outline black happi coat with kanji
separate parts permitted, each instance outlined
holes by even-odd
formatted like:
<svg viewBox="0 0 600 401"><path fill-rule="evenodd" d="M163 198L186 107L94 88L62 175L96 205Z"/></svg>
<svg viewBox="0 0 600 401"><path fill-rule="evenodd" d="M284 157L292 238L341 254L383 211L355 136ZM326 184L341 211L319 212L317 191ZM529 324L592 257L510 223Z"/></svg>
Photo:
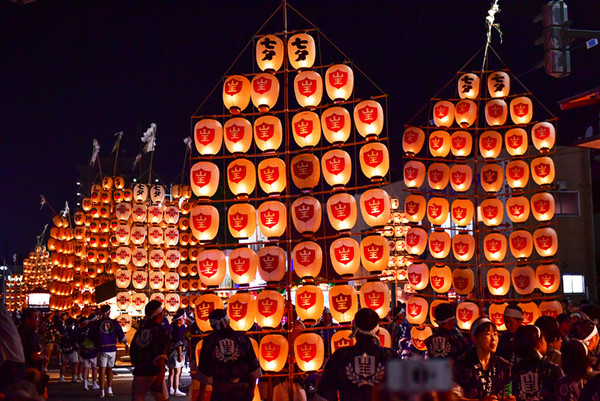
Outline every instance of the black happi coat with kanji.
<svg viewBox="0 0 600 401"><path fill-rule="evenodd" d="M512 369L513 387L513 394L517 400L538 401L551 401L556 400L555 387L557 380L564 375L561 368L557 365L544 359L538 353L538 356L530 359L519 359Z"/></svg>
<svg viewBox="0 0 600 401"><path fill-rule="evenodd" d="M456 330L451 330L441 327L437 327L434 331L432 335L425 340L425 344L430 358L447 358L455 360L466 352L467 348L466 343L461 333Z"/></svg>
<svg viewBox="0 0 600 401"><path fill-rule="evenodd" d="M489 395L493 395L500 399L506 394L510 393L511 385L510 365L505 359L495 354L491 354L488 369L484 370L477 356L475 348L472 349L456 360L454 368L454 381L462 387L465 397L479 399Z"/></svg>

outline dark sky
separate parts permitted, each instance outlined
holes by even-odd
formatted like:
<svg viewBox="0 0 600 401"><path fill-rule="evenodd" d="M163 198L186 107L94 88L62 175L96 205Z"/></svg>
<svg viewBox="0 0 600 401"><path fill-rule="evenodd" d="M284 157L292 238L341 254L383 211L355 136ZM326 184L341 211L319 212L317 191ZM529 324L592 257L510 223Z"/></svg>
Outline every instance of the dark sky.
<svg viewBox="0 0 600 401"><path fill-rule="evenodd" d="M215 86L255 32L280 4L278 0L233 1L119 0L41 0L23 6L0 0L0 168L2 181L0 201L0 261L12 262L12 255L17 252L19 263L35 245L36 236L52 216L48 209L39 210L40 193L58 210L68 201L75 208L77 167L88 162L94 137L103 146L99 154L108 156L114 143L114 133L124 131L122 155L135 156L140 148L140 135L154 122L158 126L154 169L168 179L174 179L181 170L185 149L182 140L190 134L190 117ZM484 19L491 2L483 0L395 0L298 0L289 2L330 39L389 96L388 108L391 148L399 147L402 127L485 43ZM600 46L587 50L583 44L572 51L572 76L559 80L546 76L542 69L532 69L543 58L543 49L532 44L542 31L541 24L531 22L545 1L523 0L501 0L497 19L505 36L502 45L494 33L493 45L507 65L540 100L560 117L556 101L599 85ZM599 29L600 1L569 1L569 15L575 28ZM559 132L562 143L582 134L577 128ZM289 29L310 27L290 12ZM282 32L280 13L264 33ZM247 52L241 60L252 61L252 52ZM234 68L231 73L246 73L252 71ZM210 115L216 110L199 110Z"/></svg>

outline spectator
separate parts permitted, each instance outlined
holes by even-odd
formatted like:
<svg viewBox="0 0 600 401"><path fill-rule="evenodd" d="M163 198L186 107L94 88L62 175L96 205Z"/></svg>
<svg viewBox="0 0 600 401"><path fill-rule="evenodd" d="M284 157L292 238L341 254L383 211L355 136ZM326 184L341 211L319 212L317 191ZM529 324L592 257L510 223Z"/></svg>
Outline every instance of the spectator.
<svg viewBox="0 0 600 401"><path fill-rule="evenodd" d="M91 316L87 319L83 319L80 324L79 339L79 348L83 366L83 386L84 390L89 390L89 386L91 383L93 391L101 389L97 382L98 371L97 366L97 352L95 343L90 340L89 330L91 326L90 323L97 317ZM92 382L89 381L89 376L90 370L92 375Z"/></svg>
<svg viewBox="0 0 600 401"><path fill-rule="evenodd" d="M561 350L562 339L559 327L557 321L551 316L541 316L536 320L535 324L541 331L547 343L547 350L543 357L547 360L561 366Z"/></svg>
<svg viewBox="0 0 600 401"><path fill-rule="evenodd" d="M65 334L61 337L60 346L62 353L62 361L59 378L59 383L65 383L64 375L68 364L71 365L72 377L71 383L82 382L82 378L77 376L79 364L78 341L78 334L75 328L75 319L69 317L65 323Z"/></svg>
<svg viewBox="0 0 600 401"><path fill-rule="evenodd" d="M588 356L593 370L598 370L598 358L596 354L598 351L598 346L600 339L596 325L588 319L581 319L572 324L570 332L570 338L582 341L588 350Z"/></svg>
<svg viewBox="0 0 600 401"><path fill-rule="evenodd" d="M599 372L593 372L588 357L588 351L584 344L578 340L568 340L563 344L564 356L562 359L562 366L565 376L558 379L555 388L555 393L557 397L557 401L577 401L586 382Z"/></svg>
<svg viewBox="0 0 600 401"><path fill-rule="evenodd" d="M519 306L511 304L506 307L503 314L504 320L507 329L499 338L497 350L498 355L506 359L512 367L516 361L513 346L513 337L518 328L521 327L523 320L523 311Z"/></svg>
<svg viewBox="0 0 600 401"><path fill-rule="evenodd" d="M324 308L322 316L319 322L314 326L323 328L317 333L323 338L324 344L324 354L327 359L331 354L331 339L335 331L333 328L335 326L332 321L332 314L328 308Z"/></svg>
<svg viewBox="0 0 600 401"><path fill-rule="evenodd" d="M411 340L411 325L407 322L406 317L405 309L403 305L399 305L392 309L392 320L390 332L392 343L392 347L397 353L401 354L404 349L400 346L402 344L411 342L405 340Z"/></svg>
<svg viewBox="0 0 600 401"><path fill-rule="evenodd" d="M556 319L560 329L562 341L564 342L569 339L569 334L571 327L571 321L569 315L566 313L562 313L558 315Z"/></svg>
<svg viewBox="0 0 600 401"><path fill-rule="evenodd" d="M185 362L184 353L185 334L187 330L185 323L185 313L183 309L180 309L173 318L170 333L170 341L168 365L169 369L169 395L183 396L187 395L179 390L179 382L183 366Z"/></svg>
<svg viewBox="0 0 600 401"><path fill-rule="evenodd" d="M467 348L466 343L462 335L456 328L455 308L450 303L443 303L434 308L434 316L438 326L433 330L433 334L425 340L426 347L430 358L448 358L455 360L466 352Z"/></svg>
<svg viewBox="0 0 600 401"><path fill-rule="evenodd" d="M34 309L28 308L23 311L22 318L22 324L19 333L22 343L25 360L25 364L26 368L33 368L38 370L42 370L46 359L41 342L41 340L37 332L39 324L39 313Z"/></svg>
<svg viewBox="0 0 600 401"><path fill-rule="evenodd" d="M43 368L44 371L47 371L49 362L53 351L57 350L58 342L58 332L55 327L53 320L56 312L52 311L44 316L44 318L40 324L39 330L39 334L42 339L42 342L46 359Z"/></svg>
<svg viewBox="0 0 600 401"><path fill-rule="evenodd" d="M7 388L11 385L25 378L25 356L18 331L10 315L6 309L4 304L0 303L0 393L6 393Z"/></svg>

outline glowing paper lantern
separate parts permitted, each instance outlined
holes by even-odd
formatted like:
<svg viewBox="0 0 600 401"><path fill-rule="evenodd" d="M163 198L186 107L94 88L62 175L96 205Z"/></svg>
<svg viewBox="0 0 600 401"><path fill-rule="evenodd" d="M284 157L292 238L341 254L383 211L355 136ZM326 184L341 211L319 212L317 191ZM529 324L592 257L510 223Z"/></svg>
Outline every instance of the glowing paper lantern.
<svg viewBox="0 0 600 401"><path fill-rule="evenodd" d="M284 56L284 48L283 41L275 35L265 35L257 39L256 46L256 61L259 68L263 71L277 71L282 67Z"/></svg>
<svg viewBox="0 0 600 401"><path fill-rule="evenodd" d="M148 273L144 271L139 270L132 272L131 278L132 284L135 289L144 289L146 286L148 282Z"/></svg>
<svg viewBox="0 0 600 401"><path fill-rule="evenodd" d="M360 257L363 267L369 272L376 274L380 274L388 265L390 254L390 248L388 240L386 238L379 235L369 235L362 239L360 246L361 250L360 253Z"/></svg>
<svg viewBox="0 0 600 401"><path fill-rule="evenodd" d="M487 273L487 283L488 289L493 296L503 296L507 294L510 287L511 280L509 271L502 267L498 267L489 269Z"/></svg>
<svg viewBox="0 0 600 401"><path fill-rule="evenodd" d="M335 271L342 276L345 277L351 276L358 271L360 264L360 248L357 241L349 237L342 237L333 242L330 247L330 259Z"/></svg>
<svg viewBox="0 0 600 401"><path fill-rule="evenodd" d="M505 135L505 146L508 152L512 156L519 156L523 155L527 152L528 146L528 138L527 134L525 130L521 128L514 128L507 131Z"/></svg>
<svg viewBox="0 0 600 401"><path fill-rule="evenodd" d="M423 130L419 128L415 127L409 127L403 132L403 137L402 144L404 152L409 155L414 155L420 152L424 144L425 140L425 134Z"/></svg>
<svg viewBox="0 0 600 401"><path fill-rule="evenodd" d="M280 146L282 141L282 126L281 122L277 117L270 115L265 115L256 119L253 127L255 144L260 150L265 152L277 150Z"/></svg>
<svg viewBox="0 0 600 401"><path fill-rule="evenodd" d="M352 229L356 223L357 217L357 207L355 198L351 195L347 193L339 193L330 197L327 202L327 213L330 224L336 231L347 231Z"/></svg>
<svg viewBox="0 0 600 401"><path fill-rule="evenodd" d="M329 303L330 309L333 319L340 323L347 323L353 320L355 315L358 310L358 295L356 289L351 285L335 285L329 291Z"/></svg>
<svg viewBox="0 0 600 401"><path fill-rule="evenodd" d="M508 112L508 108L505 101L501 99L493 99L495 100L488 101L485 106L485 116L487 124L491 126L501 126L505 124L507 118Z"/></svg>
<svg viewBox="0 0 600 401"><path fill-rule="evenodd" d="M129 292L118 292L116 296L116 303L118 308L122 310L126 310L131 304L131 296Z"/></svg>
<svg viewBox="0 0 600 401"><path fill-rule="evenodd" d="M286 256L285 252L282 248L275 246L265 246L257 252L259 259L259 265L258 270L261 278L269 284L276 284L284 278L286 271Z"/></svg>
<svg viewBox="0 0 600 401"><path fill-rule="evenodd" d="M556 231L552 228L548 227L544 227L536 230L533 235L534 244L536 251L540 256L545 257L550 257L555 255L557 251L558 247L558 241Z"/></svg>
<svg viewBox="0 0 600 401"><path fill-rule="evenodd" d="M333 144L342 143L348 139L351 132L351 118L349 112L343 107L336 106L326 109L321 116L321 127L324 135L328 142Z"/></svg>
<svg viewBox="0 0 600 401"><path fill-rule="evenodd" d="M411 337L413 345L417 350L422 351L427 351L427 347L424 341L432 335L432 331L431 327L424 325L420 325L418 326L413 326L411 329Z"/></svg>
<svg viewBox="0 0 600 401"><path fill-rule="evenodd" d="M472 125L476 121L477 117L477 106L474 101L465 99L458 102L455 107L455 119L458 125L462 127L468 127Z"/></svg>
<svg viewBox="0 0 600 401"><path fill-rule="evenodd" d="M457 157L462 158L466 157L471 154L473 141L471 134L466 131L455 131L450 137L450 148L453 155Z"/></svg>
<svg viewBox="0 0 600 401"><path fill-rule="evenodd" d="M419 325L424 323L427 317L429 306L428 302L424 298L413 296L406 301L406 317L408 322L413 325Z"/></svg>
<svg viewBox="0 0 600 401"><path fill-rule="evenodd" d="M406 250L409 254L414 255L421 255L425 250L427 246L428 238L427 233L421 228L417 227L413 227L408 230L406 237Z"/></svg>
<svg viewBox="0 0 600 401"><path fill-rule="evenodd" d="M355 126L361 136L368 138L372 136L379 136L383 129L384 119L383 108L379 103L373 100L366 100L359 103L354 109L353 113Z"/></svg>
<svg viewBox="0 0 600 401"><path fill-rule="evenodd" d="M148 262L148 254L146 249L142 248L135 248L132 252L132 263L137 267L141 267L145 266ZM91 263L94 260L90 260Z"/></svg>
<svg viewBox="0 0 600 401"><path fill-rule="evenodd" d="M220 175L218 167L214 163L201 161L194 164L191 169L190 174L191 187L195 195L199 197L212 197L218 188L219 184L219 177Z"/></svg>
<svg viewBox="0 0 600 401"><path fill-rule="evenodd" d="M322 290L319 286L310 284L311 285L302 285L297 289L295 299L295 309L299 318L304 321L311 323L315 322L322 316L324 305L324 299Z"/></svg>
<svg viewBox="0 0 600 401"><path fill-rule="evenodd" d="M147 298L147 296L143 293L133 293L131 297L131 302L135 310L140 311L143 309L146 304Z"/></svg>
<svg viewBox="0 0 600 401"><path fill-rule="evenodd" d="M133 196L135 201L138 202L144 202L147 200L148 196L149 189L147 188L149 187L144 184L138 183L133 188Z"/></svg>
<svg viewBox="0 0 600 401"><path fill-rule="evenodd" d="M296 69L312 68L316 55L316 49L314 39L309 34L303 33L298 33L289 38L288 43L288 58L291 66Z"/></svg>
<svg viewBox="0 0 600 401"><path fill-rule="evenodd" d="M332 353L336 351L341 348L352 346L356 343L353 336L351 339L352 330L346 330L340 329L333 334L331 340L331 349Z"/></svg>
<svg viewBox="0 0 600 401"><path fill-rule="evenodd" d="M470 200L458 198L452 202L451 209L450 213L453 221L457 226L464 227L471 223L473 218L474 212L474 208L473 204Z"/></svg>
<svg viewBox="0 0 600 401"><path fill-rule="evenodd" d="M459 329L464 330L470 330L472 324L479 316L479 309L476 303L470 302L463 302L458 304L456 309L457 323Z"/></svg>
<svg viewBox="0 0 600 401"><path fill-rule="evenodd" d="M126 269L122 269L115 272L114 275L117 288L128 288L131 282L131 271L130 271Z"/></svg>
<svg viewBox="0 0 600 401"><path fill-rule="evenodd" d="M229 299L227 307L227 311L230 321L231 328L236 331L248 331L254 323L256 312L256 301L251 293L239 292L232 295Z"/></svg>
<svg viewBox="0 0 600 401"><path fill-rule="evenodd" d="M163 211L163 219L167 224L171 224L173 225L177 224L177 223L179 219L179 209L177 206L171 205L170 206L166 206Z"/></svg>
<svg viewBox="0 0 600 401"><path fill-rule="evenodd" d="M352 167L350 155L346 152L340 149L334 149L325 153L322 158L322 170L325 181L332 187L343 186L347 184L350 179L352 171Z"/></svg>
<svg viewBox="0 0 600 401"><path fill-rule="evenodd" d="M481 177L481 185L484 190L489 193L494 193L498 192L501 188L503 183L504 176L503 169L498 164L492 163L488 163L482 167L480 175Z"/></svg>
<svg viewBox="0 0 600 401"><path fill-rule="evenodd" d="M546 151L554 147L556 136L555 128L551 123L547 122L541 122L534 125L531 131L532 135L532 141L537 150L542 151Z"/></svg>
<svg viewBox="0 0 600 401"><path fill-rule="evenodd" d="M531 208L534 216L536 220L544 222L549 221L554 217L555 209L555 203L554 198L551 193L545 192L535 194L531 198Z"/></svg>
<svg viewBox="0 0 600 401"><path fill-rule="evenodd" d="M453 124L454 120L455 112L455 107L453 103L449 101L438 101L433 107L433 116L434 124L438 127L449 127Z"/></svg>
<svg viewBox="0 0 600 401"><path fill-rule="evenodd" d="M555 169L553 160L551 158L544 156L533 159L531 162L531 174L533 179L536 184L541 186L546 185L550 185L554 181L555 175Z"/></svg>
<svg viewBox="0 0 600 401"><path fill-rule="evenodd" d="M387 348L391 348L391 336L389 332L383 327L380 327L380 328L377 334L377 337L380 343L380 346Z"/></svg>
<svg viewBox="0 0 600 401"><path fill-rule="evenodd" d="M530 212L530 208L528 199L523 196L514 196L509 198L506 202L506 211L509 218L512 222L517 223L521 223L527 221L529 217Z"/></svg>
<svg viewBox="0 0 600 401"><path fill-rule="evenodd" d="M419 195L411 195L406 196L404 207L405 212L407 216L408 221L414 223L418 223L424 218L427 211L427 201L423 196Z"/></svg>
<svg viewBox="0 0 600 401"><path fill-rule="evenodd" d="M208 332L213 330L210 324L209 319L209 313L216 309L224 309L223 303L220 297L215 294L207 293L199 296L195 299L194 304L195 320L200 330L204 332Z"/></svg>
<svg viewBox="0 0 600 401"><path fill-rule="evenodd" d="M322 248L316 242L310 241L304 241L299 243L293 248L292 255L294 265L294 269L297 275L301 278L313 279L319 275L321 269L323 258Z"/></svg>
<svg viewBox="0 0 600 401"><path fill-rule="evenodd" d="M157 269L162 267L164 263L164 251L161 249L151 249L149 253L149 261L152 268L156 268Z"/></svg>
<svg viewBox="0 0 600 401"><path fill-rule="evenodd" d="M296 230L302 234L311 234L317 232L320 227L322 218L321 209L321 204L315 197L305 196L295 200L292 205L292 221Z"/></svg>
<svg viewBox="0 0 600 401"><path fill-rule="evenodd" d="M450 168L449 175L451 186L454 191L459 192L464 192L468 190L471 186L473 179L473 172L470 166L462 164L456 164Z"/></svg>
<svg viewBox="0 0 600 401"><path fill-rule="evenodd" d="M490 319L495 326L498 331L506 331L506 326L504 320L504 311L508 305L507 303L492 303L489 308L489 315Z"/></svg>
<svg viewBox="0 0 600 401"><path fill-rule="evenodd" d="M440 157L444 158L450 153L451 143L450 134L446 131L442 130L438 130L432 132L429 137L429 151L432 157Z"/></svg>
<svg viewBox="0 0 600 401"><path fill-rule="evenodd" d="M245 203L236 203L229 207L227 214L227 218L229 231L234 238L248 238L254 234L256 227L256 210L251 204Z"/></svg>
<svg viewBox="0 0 600 401"><path fill-rule="evenodd" d="M426 167L421 161L411 160L404 164L404 172L403 176L405 185L409 188L417 188L421 187L427 174L426 173Z"/></svg>
<svg viewBox="0 0 600 401"><path fill-rule="evenodd" d="M229 255L228 261L229 269L229 273L233 282L239 285L247 285L255 279L259 262L258 256L251 248L245 247L241 247L233 250Z"/></svg>
<svg viewBox="0 0 600 401"><path fill-rule="evenodd" d="M228 151L233 154L242 153L246 153L249 149L252 143L252 124L246 119L239 117L234 117L225 122L224 127L224 139L225 145Z"/></svg>
<svg viewBox="0 0 600 401"><path fill-rule="evenodd" d="M479 147L480 153L484 158L489 159L494 159L498 157L502 149L502 136L496 131L485 131L480 135L479 140Z"/></svg>
<svg viewBox="0 0 600 401"><path fill-rule="evenodd" d="M373 282L368 282L362 286L359 293L360 297L361 306L374 310L382 320L389 313L391 296L390 290L387 284L379 281L375 281Z"/></svg>
<svg viewBox="0 0 600 401"><path fill-rule="evenodd" d="M428 243L429 247L429 252L434 258L439 259L443 259L449 255L451 248L451 238L449 234L444 231L434 231L429 235L429 239Z"/></svg>
<svg viewBox="0 0 600 401"><path fill-rule="evenodd" d="M259 183L262 190L269 195L281 193L285 188L287 184L286 177L286 168L285 163L282 159L276 158L268 158L261 161L258 165L258 173Z"/></svg>
<svg viewBox="0 0 600 401"><path fill-rule="evenodd" d="M274 107L278 99L280 88L279 81L273 74L267 73L259 73L252 80L250 88L251 94L251 99L254 106L262 112L265 112Z"/></svg>
<svg viewBox="0 0 600 401"><path fill-rule="evenodd" d="M223 139L223 129L221 123L213 119L202 119L195 124L194 131L194 138L196 149L200 155L214 155L219 152Z"/></svg>
<svg viewBox="0 0 600 401"><path fill-rule="evenodd" d="M495 98L508 96L510 92L510 79L509 75L505 72L501 71L497 71L492 73L488 76L487 82L488 86L488 91L491 97L495 97Z"/></svg>
<svg viewBox="0 0 600 401"><path fill-rule="evenodd" d="M513 286L516 292L521 295L527 295L532 293L536 286L536 278L534 270L529 266L516 266L511 272L511 277Z"/></svg>
<svg viewBox="0 0 600 401"><path fill-rule="evenodd" d="M308 191L318 185L320 174L319 175L320 166L318 158L314 155L309 153L301 153L293 158L291 162L291 167L290 169L292 180L296 186L303 191Z"/></svg>
<svg viewBox="0 0 600 401"><path fill-rule="evenodd" d="M465 73L460 76L458 80L458 94L461 99L475 99L478 97L480 89L480 81L479 77L475 74L471 73Z"/></svg>
<svg viewBox="0 0 600 401"><path fill-rule="evenodd" d="M297 102L302 107L315 107L319 105L321 101L323 93L323 82L321 77L317 72L310 70L303 71L296 75L294 82L294 90Z"/></svg>
<svg viewBox="0 0 600 401"><path fill-rule="evenodd" d="M327 93L330 99L334 101L346 101L351 95L353 90L354 80L353 70L347 64L337 64L328 68L325 75L325 84Z"/></svg>
<svg viewBox="0 0 600 401"><path fill-rule="evenodd" d="M531 233L525 230L517 230L512 232L509 238L509 244L511 252L514 257L518 259L525 259L530 257L533 250L533 239Z"/></svg>
<svg viewBox="0 0 600 401"><path fill-rule="evenodd" d="M452 282L452 273L449 267L445 265L442 266L436 265L430 269L429 277L431 286L435 292L440 293L446 293L451 288Z"/></svg>
<svg viewBox="0 0 600 401"><path fill-rule="evenodd" d="M521 160L513 160L507 164L506 169L506 180L510 187L517 189L523 188L527 185L529 178L529 165L525 162Z"/></svg>
<svg viewBox="0 0 600 401"><path fill-rule="evenodd" d="M390 199L388 194L383 189L375 188L363 192L360 197L360 208L363 219L369 226L374 227L384 226L388 221L390 214Z"/></svg>
<svg viewBox="0 0 600 401"><path fill-rule="evenodd" d="M472 292L475 284L474 279L474 274L472 269L468 268L457 268L452 271L452 286L457 294L462 295L467 295Z"/></svg>
<svg viewBox="0 0 600 401"><path fill-rule="evenodd" d="M200 205L194 207L191 212L191 218L190 220L193 236L200 241L211 241L216 235L219 228L219 215L218 211L215 207L208 205Z"/></svg>
<svg viewBox="0 0 600 401"><path fill-rule="evenodd" d="M241 75L233 75L225 79L222 96L224 105L230 112L232 114L238 114L246 109L251 100L251 83L247 78Z"/></svg>
<svg viewBox="0 0 600 401"><path fill-rule="evenodd" d="M443 190L447 186L450 179L450 169L448 165L443 163L433 163L429 166L427 176L428 180L428 184L432 190Z"/></svg>
<svg viewBox="0 0 600 401"><path fill-rule="evenodd" d="M516 304L523 310L523 320L522 324L525 325L534 324L537 319L540 315L539 310L537 306L534 302L528 302L526 303L520 303Z"/></svg>
<svg viewBox="0 0 600 401"><path fill-rule="evenodd" d="M501 234L497 233L492 233L487 235L486 235L483 241L484 250L484 254L487 260L494 262L500 262L504 260L506 254L507 248L507 241L506 237Z"/></svg>
<svg viewBox="0 0 600 401"><path fill-rule="evenodd" d="M503 212L504 207L502 201L496 198L488 198L483 200L479 207L480 219L485 225L493 227L498 226L502 222L503 218Z"/></svg>
<svg viewBox="0 0 600 401"><path fill-rule="evenodd" d="M563 313L563 309L561 303L556 300L551 301L545 301L541 302L538 309L539 309L540 316L550 316L555 319L559 314Z"/></svg>
<svg viewBox="0 0 600 401"><path fill-rule="evenodd" d="M516 124L526 124L530 122L532 118L533 112L533 105L531 99L525 96L521 96L513 99L510 104L510 113L512 121Z"/></svg>
<svg viewBox="0 0 600 401"><path fill-rule="evenodd" d="M381 181L387 174L389 170L389 153L387 147L383 144L379 142L372 142L361 147L359 155L361 170L365 176L373 181Z"/></svg>
<svg viewBox="0 0 600 401"><path fill-rule="evenodd" d="M256 173L254 164L247 159L239 158L230 163L227 168L227 179L229 188L233 194L239 197L246 197L254 191L256 184Z"/></svg>
<svg viewBox="0 0 600 401"><path fill-rule="evenodd" d="M422 290L426 288L429 283L429 270L428 266L424 263L414 263L407 267L407 278L409 282L414 288L416 290Z"/></svg>
<svg viewBox="0 0 600 401"><path fill-rule="evenodd" d="M280 325L285 311L285 301L283 297L279 292L272 290L264 290L259 293L256 298L257 310L256 319L256 323L263 328L271 328L273 329Z"/></svg>
<svg viewBox="0 0 600 401"><path fill-rule="evenodd" d="M169 269L176 269L179 265L181 261L181 254L178 250L174 249L170 249L165 252L165 263Z"/></svg>
<svg viewBox="0 0 600 401"><path fill-rule="evenodd" d="M216 287L221 284L225 276L227 268L225 255L222 251L215 249L210 249L200 252L197 262L199 278L203 284L209 287Z"/></svg>
<svg viewBox="0 0 600 401"><path fill-rule="evenodd" d="M167 290L173 291L178 289L179 285L179 277L178 273L174 272L169 272L165 274L165 286Z"/></svg>
<svg viewBox="0 0 600 401"><path fill-rule="evenodd" d="M297 364L299 369L305 372L315 372L322 366L324 355L324 345L322 337L315 333L301 333L294 341L294 352L296 364Z"/></svg>
<svg viewBox="0 0 600 401"><path fill-rule="evenodd" d="M124 246L117 248L116 255L116 262L120 265L128 265L131 259L132 251L129 247Z"/></svg>
<svg viewBox="0 0 600 401"><path fill-rule="evenodd" d="M302 148L315 146L319 143L321 136L321 126L319 116L315 113L311 111L304 111L294 115L291 124L294 141Z"/></svg>
<svg viewBox="0 0 600 401"><path fill-rule="evenodd" d="M264 235L268 238L272 238L279 237L284 234L287 224L287 209L283 203L276 201L267 201L260 204L257 211L259 227L263 235Z"/></svg>
<svg viewBox="0 0 600 401"><path fill-rule="evenodd" d="M121 314L115 318L121 327L123 332L123 333L127 333L130 329L131 331L132 318L129 314L125 313Z"/></svg>
<svg viewBox="0 0 600 401"><path fill-rule="evenodd" d="M430 223L434 225L440 225L444 224L448 217L449 209L449 203L446 198L438 197L431 197L427 203L427 217Z"/></svg>
<svg viewBox="0 0 600 401"><path fill-rule="evenodd" d="M289 347L287 339L281 335L275 334L268 334L261 339L259 347L259 353L258 357L261 368L267 372L278 372L282 370L286 363L288 358Z"/></svg>

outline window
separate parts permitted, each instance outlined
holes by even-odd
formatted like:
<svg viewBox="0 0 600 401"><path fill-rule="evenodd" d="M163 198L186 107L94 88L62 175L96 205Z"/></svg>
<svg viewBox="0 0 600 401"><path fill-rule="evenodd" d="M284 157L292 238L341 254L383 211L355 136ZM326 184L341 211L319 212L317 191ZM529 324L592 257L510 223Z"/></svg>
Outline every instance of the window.
<svg viewBox="0 0 600 401"><path fill-rule="evenodd" d="M563 217L580 217L579 198L579 191L558 191L554 193L555 199L555 215Z"/></svg>
<svg viewBox="0 0 600 401"><path fill-rule="evenodd" d="M583 275L563 275L563 290L565 294L581 294L585 293L585 280Z"/></svg>

